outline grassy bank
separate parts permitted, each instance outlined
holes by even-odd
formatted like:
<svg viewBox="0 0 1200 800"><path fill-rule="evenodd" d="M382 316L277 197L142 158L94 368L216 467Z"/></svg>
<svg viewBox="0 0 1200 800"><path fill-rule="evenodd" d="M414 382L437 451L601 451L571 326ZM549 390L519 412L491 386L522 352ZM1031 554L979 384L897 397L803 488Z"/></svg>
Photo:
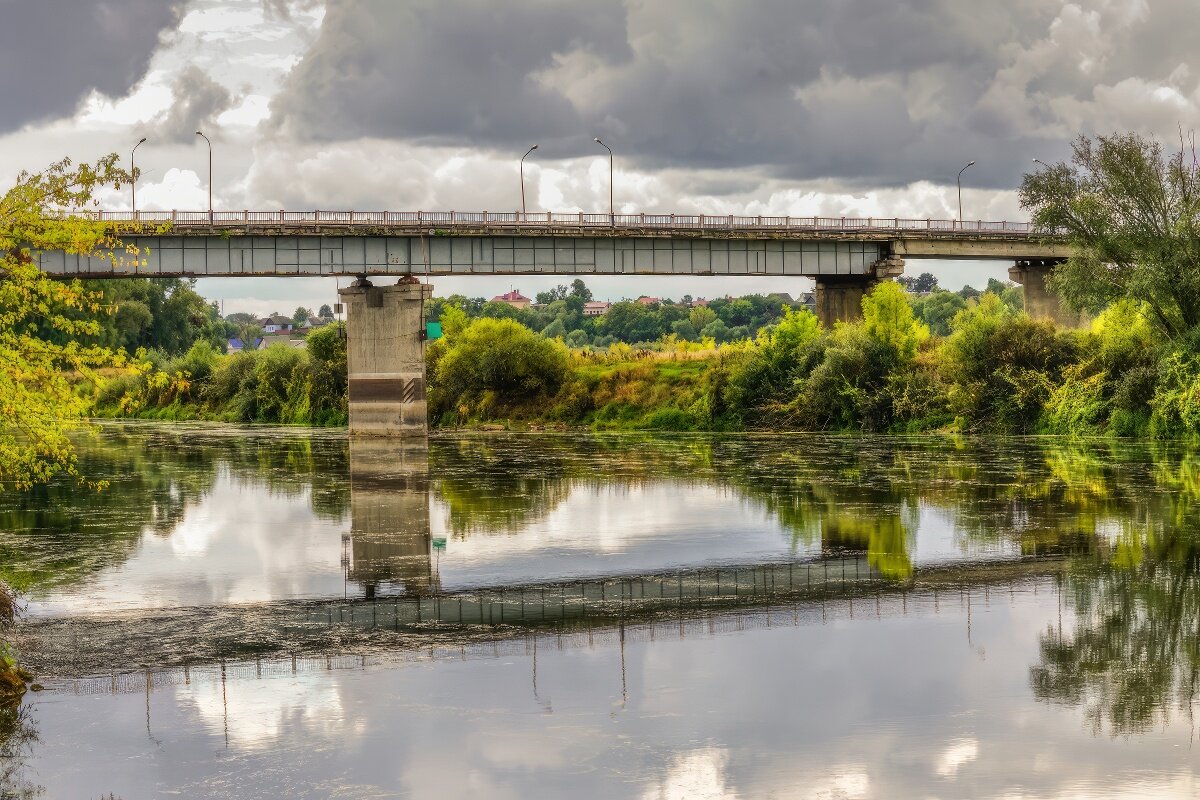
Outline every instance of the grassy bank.
<svg viewBox="0 0 1200 800"><path fill-rule="evenodd" d="M1070 329L1030 318L991 292L967 303L946 325L947 336L934 335L914 312L913 301L896 283L883 283L864 300L864 320L824 330L809 312L788 310L751 340L722 344L686 341L673 336L633 346L618 342L603 348L571 348L508 319L469 318L449 307L442 316L445 336L427 347L430 419L433 426L585 426L598 429L917 431L939 430L1170 437L1200 435L1200 358L1188 345L1158 342L1142 308L1126 300L1113 304L1085 329ZM345 349L336 326L312 332L304 348L276 347L221 356L201 342L180 358L159 361L157 377L116 376L93 388L97 415L338 426L346 422Z"/></svg>

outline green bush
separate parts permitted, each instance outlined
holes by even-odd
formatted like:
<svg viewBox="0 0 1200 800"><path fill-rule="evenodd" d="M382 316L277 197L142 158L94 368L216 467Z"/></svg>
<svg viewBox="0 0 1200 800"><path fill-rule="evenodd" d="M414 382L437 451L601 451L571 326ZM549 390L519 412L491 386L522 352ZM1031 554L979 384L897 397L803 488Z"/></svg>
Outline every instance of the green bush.
<svg viewBox="0 0 1200 800"><path fill-rule="evenodd" d="M472 322L456 336L448 339L435 358L436 370L429 397L430 405L435 415L464 404L481 410L485 407L501 407L538 402L556 394L570 374L566 348L558 342L543 338L513 320L481 318Z"/></svg>
<svg viewBox="0 0 1200 800"><path fill-rule="evenodd" d="M820 361L803 383L799 395L792 405L794 420L800 427L810 429L859 429L875 431L886 430L894 420L894 409L887 389L890 376L899 365L896 351L885 342L870 335L863 324L840 324L828 338Z"/></svg>
<svg viewBox="0 0 1200 800"><path fill-rule="evenodd" d="M797 381L809 374L816 364L813 354L817 352L813 346L822 336L816 316L807 311L793 311L788 309L777 326L761 330L753 348L733 360L722 396L726 406L746 423L753 425L768 421L773 410L790 402L795 396Z"/></svg>
<svg viewBox="0 0 1200 800"><path fill-rule="evenodd" d="M994 294L985 293L978 302L957 315L952 324L953 332L941 349L941 370L948 385L947 400L963 427L1027 433L1035 429L1053 387L1062 383L1063 369L1075 359L1078 349L1076 337L1069 333L1059 333L1050 321L1036 321L1023 314L1016 314Z"/></svg>

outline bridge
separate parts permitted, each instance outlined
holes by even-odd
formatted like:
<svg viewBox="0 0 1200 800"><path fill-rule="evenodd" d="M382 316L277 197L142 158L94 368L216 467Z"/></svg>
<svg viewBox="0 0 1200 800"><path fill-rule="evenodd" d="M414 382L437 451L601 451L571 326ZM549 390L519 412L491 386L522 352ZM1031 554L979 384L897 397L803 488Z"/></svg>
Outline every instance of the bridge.
<svg viewBox="0 0 1200 800"><path fill-rule="evenodd" d="M862 298L877 281L902 274L907 259L984 259L1009 261L1010 277L1024 286L1026 308L1032 316L1061 318L1056 299L1044 286L1051 268L1071 254L1063 238L1034 231L1028 223L890 218L523 212L247 211L90 212L91 219L110 224L123 243L139 249L136 258L106 252L84 257L53 250L36 254L43 272L78 278L288 276L354 276L355 284L339 292L347 309L351 431L392 434L424 432L426 422L423 340L424 305L433 288L421 278L476 275L655 275L794 276L814 279L816 312L824 325L860 317ZM398 277L398 285L374 287L370 278Z"/></svg>

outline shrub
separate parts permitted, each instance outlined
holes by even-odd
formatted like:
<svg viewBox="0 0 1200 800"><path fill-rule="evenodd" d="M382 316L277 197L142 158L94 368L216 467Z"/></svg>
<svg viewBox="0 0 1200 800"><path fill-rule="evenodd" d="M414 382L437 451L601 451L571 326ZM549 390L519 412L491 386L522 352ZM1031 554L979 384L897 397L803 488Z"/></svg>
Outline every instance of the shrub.
<svg viewBox="0 0 1200 800"><path fill-rule="evenodd" d="M786 404L795 398L797 380L809 374L814 366L813 358L807 357L812 346L821 336L820 327L815 316L810 312L787 309L779 323L773 327L761 330L753 348L734 360L729 372L728 384L724 389L724 402L738 413L742 419L753 424L764 420L773 407Z"/></svg>
<svg viewBox="0 0 1200 800"><path fill-rule="evenodd" d="M965 427L1027 432L1034 429L1053 386L1062 382L1062 369L1076 357L1078 348L1075 337L1071 334L1058 332L1050 321L1036 321L1023 314L1014 314L995 294L985 293L978 302L956 315L952 324L953 332L942 347L942 372L949 386L947 396L951 408Z"/></svg>
<svg viewBox="0 0 1200 800"><path fill-rule="evenodd" d="M305 360L305 352L287 344L279 343L260 351L253 371L255 408L253 420L261 422L290 421L285 411L291 398L294 409L295 399L288 396L295 390L294 376Z"/></svg>
<svg viewBox="0 0 1200 800"><path fill-rule="evenodd" d="M883 340L870 335L864 325L860 324L839 324L828 338L819 362L805 381L792 409L801 427L820 429L843 429L854 428L877 431L887 429L893 423L894 411L887 387L890 376L899 363L894 349Z"/></svg>
<svg viewBox="0 0 1200 800"><path fill-rule="evenodd" d="M444 351L437 360L435 381L430 393L430 403L436 414L464 403L479 404L489 392L489 404L512 405L551 396L558 392L569 374L567 351L560 343L543 338L513 320L482 318L472 322L458 335L447 341Z"/></svg>

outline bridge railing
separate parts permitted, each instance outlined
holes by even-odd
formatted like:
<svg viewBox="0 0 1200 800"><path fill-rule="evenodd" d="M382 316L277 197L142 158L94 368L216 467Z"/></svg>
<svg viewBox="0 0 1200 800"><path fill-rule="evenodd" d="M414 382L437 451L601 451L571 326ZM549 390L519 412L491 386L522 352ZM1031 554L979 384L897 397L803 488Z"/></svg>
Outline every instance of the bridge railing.
<svg viewBox="0 0 1200 800"><path fill-rule="evenodd" d="M928 231L940 234L1027 236L1034 232L1028 222L861 217L712 215L690 215L650 213L622 214L564 212L360 211L315 210L311 211L200 211L175 210L171 211L88 211L87 217L100 221L170 224L177 227L312 227L381 227L393 226L438 229L590 229L601 228L675 230L789 230L877 232L910 232Z"/></svg>

